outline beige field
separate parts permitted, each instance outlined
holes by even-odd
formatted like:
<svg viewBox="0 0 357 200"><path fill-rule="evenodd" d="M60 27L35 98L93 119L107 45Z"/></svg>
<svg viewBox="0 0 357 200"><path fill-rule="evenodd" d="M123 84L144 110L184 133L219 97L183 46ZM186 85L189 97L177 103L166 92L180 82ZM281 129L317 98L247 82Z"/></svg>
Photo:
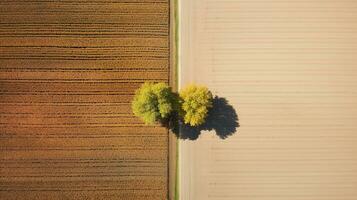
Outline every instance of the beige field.
<svg viewBox="0 0 357 200"><path fill-rule="evenodd" d="M357 2L346 0L281 1L277 0L224 0L220 1L202 0L182 0L180 6L180 56L181 60L180 87L192 82L207 84L215 94L228 99L238 112L240 127L237 133L224 140L219 139L214 132L203 133L196 141L180 141L180 200L353 200L357 199L357 121Z"/></svg>

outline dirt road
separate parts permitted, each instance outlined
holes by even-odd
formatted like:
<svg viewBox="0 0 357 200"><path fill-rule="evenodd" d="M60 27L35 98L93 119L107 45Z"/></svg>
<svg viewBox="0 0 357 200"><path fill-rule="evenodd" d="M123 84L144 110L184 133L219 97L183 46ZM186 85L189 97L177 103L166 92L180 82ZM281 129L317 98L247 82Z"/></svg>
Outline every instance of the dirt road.
<svg viewBox="0 0 357 200"><path fill-rule="evenodd" d="M218 138L214 132L204 132L197 140L180 142L180 200L316 200L351 200L356 198L357 154L356 126L357 110L357 37L357 1L317 0L305 1L249 0L225 0L221 1L201 0L181 0L180 26L181 32L180 39L181 57L180 87L192 82L203 83L210 87L215 94L228 99L238 112L240 127L238 132L224 140Z"/></svg>

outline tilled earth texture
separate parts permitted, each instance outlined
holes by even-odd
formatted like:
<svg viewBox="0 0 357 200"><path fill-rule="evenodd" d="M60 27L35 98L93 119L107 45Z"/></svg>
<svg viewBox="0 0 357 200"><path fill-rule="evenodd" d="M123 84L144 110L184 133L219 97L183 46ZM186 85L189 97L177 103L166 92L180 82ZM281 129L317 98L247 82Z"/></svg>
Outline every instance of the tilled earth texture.
<svg viewBox="0 0 357 200"><path fill-rule="evenodd" d="M52 200L63 199L88 200L134 199L161 200L167 198L168 168L168 131L158 126L146 126L131 114L130 102L135 91L144 81L169 81L169 0L0 0L0 200L7 200Z"/></svg>

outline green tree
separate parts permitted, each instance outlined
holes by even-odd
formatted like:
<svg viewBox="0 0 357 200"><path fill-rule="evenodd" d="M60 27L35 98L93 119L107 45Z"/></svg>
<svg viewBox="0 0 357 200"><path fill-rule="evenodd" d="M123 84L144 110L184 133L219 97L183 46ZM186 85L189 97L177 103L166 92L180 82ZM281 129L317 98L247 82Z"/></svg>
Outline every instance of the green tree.
<svg viewBox="0 0 357 200"><path fill-rule="evenodd" d="M134 98L132 102L132 109L135 116L139 117L147 124L153 124L156 122L161 122L169 117L170 113L174 110L174 105L175 99L174 95L171 91L170 87L164 83L144 83L136 92Z"/></svg>
<svg viewBox="0 0 357 200"><path fill-rule="evenodd" d="M212 94L208 89L208 88L203 86L189 85L181 91L179 95L181 99L181 105L180 114L183 118L185 124L188 124L192 126L196 126L200 125L204 123L207 116L209 110L212 106L212 98L213 100Z"/></svg>

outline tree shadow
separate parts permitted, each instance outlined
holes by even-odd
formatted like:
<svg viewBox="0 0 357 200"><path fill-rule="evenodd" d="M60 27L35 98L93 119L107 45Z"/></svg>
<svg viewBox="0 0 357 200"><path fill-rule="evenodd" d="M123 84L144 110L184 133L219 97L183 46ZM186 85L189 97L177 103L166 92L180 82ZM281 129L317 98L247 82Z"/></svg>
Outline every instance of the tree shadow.
<svg viewBox="0 0 357 200"><path fill-rule="evenodd" d="M197 127L193 127L183 123L179 118L177 113L173 114L171 118L171 122L169 123L169 127L176 136L180 139L186 140L187 139L192 140L196 140L200 135L203 131L215 131L216 135L220 137L221 139L225 139L230 136L237 132L237 128L240 126L238 116L235 110L232 105L230 105L226 99L221 97L216 96L213 100L213 105L209 112L205 123Z"/></svg>

